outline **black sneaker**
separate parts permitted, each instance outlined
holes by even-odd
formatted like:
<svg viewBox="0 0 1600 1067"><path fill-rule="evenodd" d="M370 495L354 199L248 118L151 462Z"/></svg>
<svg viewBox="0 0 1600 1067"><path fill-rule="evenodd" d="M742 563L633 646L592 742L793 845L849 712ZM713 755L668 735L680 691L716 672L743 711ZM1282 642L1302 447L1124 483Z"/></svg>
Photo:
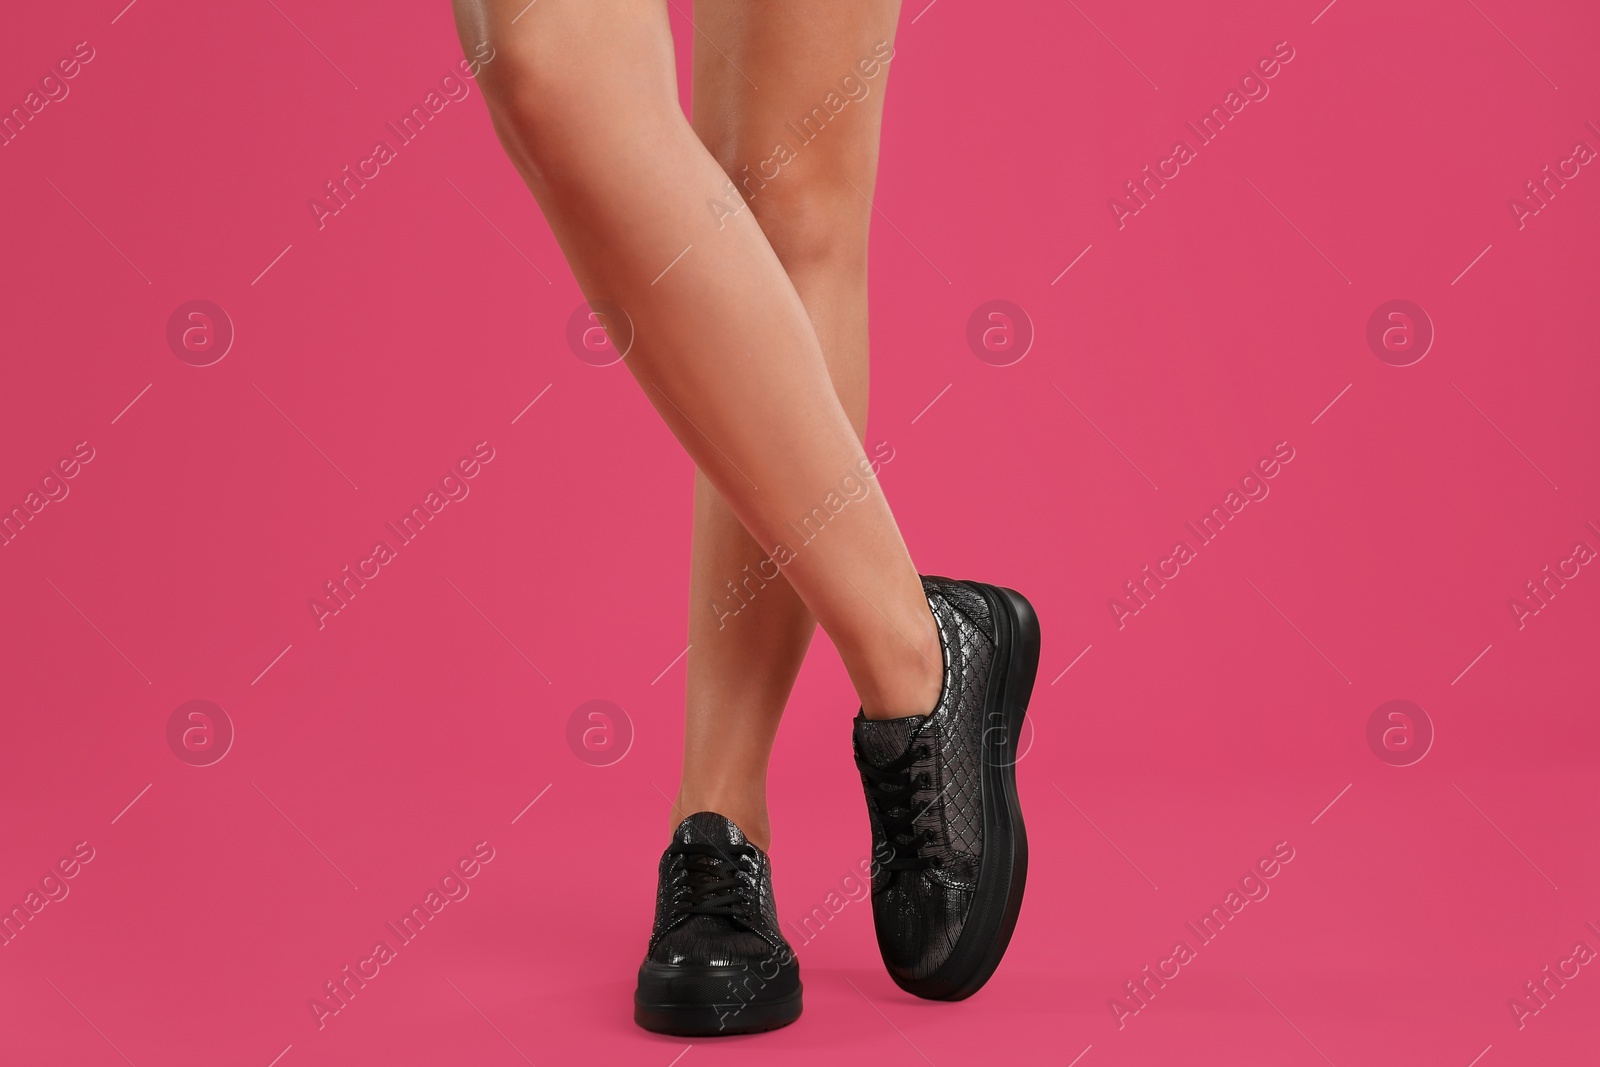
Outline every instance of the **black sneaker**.
<svg viewBox="0 0 1600 1067"><path fill-rule="evenodd" d="M709 810L689 816L679 826L660 862L655 922L646 958L640 968L635 999L635 1022L649 1031L686 1036L714 1036L759 1032L785 1026L799 1017L802 1008L798 961L777 927L769 858L762 850L748 842L736 823Z"/></svg>
<svg viewBox="0 0 1600 1067"><path fill-rule="evenodd" d="M879 947L890 976L906 991L927 999L958 1000L974 994L993 974L1010 940L1020 908L1029 856L1015 782L1016 745L1036 674L1040 638L1037 618L1028 602L1013 590L972 582L925 576L922 583L940 633L944 662L943 688L931 714L875 722L858 714L854 724L853 748L865 791L878 865L873 878L872 903Z"/></svg>

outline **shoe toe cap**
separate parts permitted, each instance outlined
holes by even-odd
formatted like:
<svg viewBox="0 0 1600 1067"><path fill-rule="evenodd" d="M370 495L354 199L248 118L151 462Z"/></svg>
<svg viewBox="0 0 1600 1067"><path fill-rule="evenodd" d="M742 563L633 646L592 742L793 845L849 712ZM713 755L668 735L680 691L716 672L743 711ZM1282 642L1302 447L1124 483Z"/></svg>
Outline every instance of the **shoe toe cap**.
<svg viewBox="0 0 1600 1067"><path fill-rule="evenodd" d="M960 937L970 910L973 895L969 890L943 885L925 876L914 879L899 878L874 899L875 922L881 953L888 968L900 977L918 979L927 977L946 962Z"/></svg>

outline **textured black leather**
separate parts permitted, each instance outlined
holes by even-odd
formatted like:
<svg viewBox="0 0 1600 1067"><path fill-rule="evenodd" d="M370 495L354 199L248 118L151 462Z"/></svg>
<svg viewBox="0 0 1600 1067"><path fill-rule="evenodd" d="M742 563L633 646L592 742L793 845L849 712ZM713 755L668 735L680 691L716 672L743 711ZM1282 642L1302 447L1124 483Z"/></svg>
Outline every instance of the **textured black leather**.
<svg viewBox="0 0 1600 1067"><path fill-rule="evenodd" d="M675 965L738 966L778 954L793 954L779 930L772 890L770 861L764 852L747 841L737 824L714 812L700 812L686 818L675 831L672 845L663 854L659 863L656 913L647 958L656 963ZM737 884L725 892L710 891L709 898L732 895L741 898L744 906L725 909L742 915L693 914L692 909L708 900L708 889L731 877ZM680 851L680 847L698 844L711 846L720 855L710 856Z"/></svg>
<svg viewBox="0 0 1600 1067"><path fill-rule="evenodd" d="M881 857L873 876L873 912L881 952L891 976L907 990L925 996L953 996L980 970L989 946L971 944L977 936L1010 938L1010 927L993 915L961 945L963 934L973 922L975 900L991 911L1007 908L1013 840L1001 841L1007 870L990 878L1008 884L986 895L979 892L985 846L985 775L1012 774L1011 768L996 769L986 762L986 730L1004 720L995 673L1016 639L1011 625L1001 626L983 589L992 591L997 604L1001 590L929 576L922 581L941 639L944 675L940 697L931 715L876 721L857 715L852 739L866 797L875 855ZM989 792L999 793L998 777L992 777Z"/></svg>
<svg viewBox="0 0 1600 1067"><path fill-rule="evenodd" d="M700 811L681 822L659 864L655 920L635 995L635 1021L658 1032L703 1036L754 1032L788 1024L801 1013L799 965L778 926L769 857L746 839L737 825L718 813Z"/></svg>

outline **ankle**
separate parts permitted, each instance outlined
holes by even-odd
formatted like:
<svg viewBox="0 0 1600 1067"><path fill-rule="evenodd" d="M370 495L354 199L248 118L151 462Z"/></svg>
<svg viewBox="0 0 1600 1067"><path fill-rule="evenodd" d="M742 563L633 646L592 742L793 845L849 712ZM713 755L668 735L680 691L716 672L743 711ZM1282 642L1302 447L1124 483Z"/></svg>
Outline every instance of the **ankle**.
<svg viewBox="0 0 1600 1067"><path fill-rule="evenodd" d="M722 793L697 791L693 793L683 788L674 802L670 818L669 836L686 817L697 812L710 811L722 815L737 825L748 841L765 852L770 848L771 833L768 814L764 798L759 800Z"/></svg>
<svg viewBox="0 0 1600 1067"><path fill-rule="evenodd" d="M858 685L864 717L877 720L929 714L934 710L943 686L943 652L937 628L926 608L922 626L896 637L893 643L879 649L874 670L864 685Z"/></svg>

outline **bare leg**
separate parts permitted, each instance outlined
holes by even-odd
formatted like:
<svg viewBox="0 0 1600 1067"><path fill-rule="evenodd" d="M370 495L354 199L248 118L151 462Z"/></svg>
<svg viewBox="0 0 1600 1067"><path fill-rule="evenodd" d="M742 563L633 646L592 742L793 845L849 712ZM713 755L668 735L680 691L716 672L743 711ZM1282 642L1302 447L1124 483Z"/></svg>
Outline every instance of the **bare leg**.
<svg viewBox="0 0 1600 1067"><path fill-rule="evenodd" d="M859 439L865 433L868 385L867 251L871 195L876 175L884 92L900 0L798 0L780 5L753 5L743 0L700 0L695 6L694 130L742 194L788 274L815 328L836 393ZM767 556L705 476L697 473L691 589L684 768L671 825L694 811L714 810L731 818L763 849L770 843L765 774L779 722L815 628L815 618L786 580L742 586ZM808 116L821 107L828 121L806 144L786 124ZM781 143L794 157L782 165L773 156ZM733 580L745 606L726 587Z"/></svg>
<svg viewBox="0 0 1600 1067"><path fill-rule="evenodd" d="M938 636L915 570L881 491L851 501L840 487L860 480L868 460L834 389L815 330L778 257L749 210L725 214L727 178L685 120L677 105L671 37L662 0L456 0L458 26L469 53L487 39L497 52L479 77L501 140L533 192L589 300L612 300L630 315L637 334L626 362L663 418L748 531L768 551L837 647L869 717L927 713L936 701L940 683Z"/></svg>

